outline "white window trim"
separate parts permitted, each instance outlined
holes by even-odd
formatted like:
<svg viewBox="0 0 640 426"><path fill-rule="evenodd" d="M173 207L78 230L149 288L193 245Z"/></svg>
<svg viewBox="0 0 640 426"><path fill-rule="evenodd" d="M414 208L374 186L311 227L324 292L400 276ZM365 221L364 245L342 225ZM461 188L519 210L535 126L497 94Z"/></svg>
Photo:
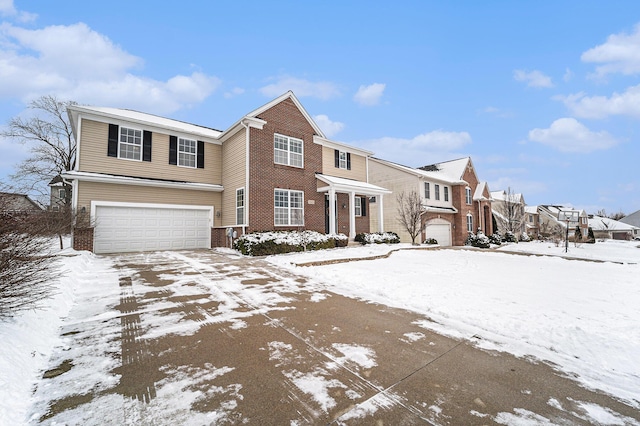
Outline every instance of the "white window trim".
<svg viewBox="0 0 640 426"><path fill-rule="evenodd" d="M443 186L444 202L449 202L449 187L447 186Z"/></svg>
<svg viewBox="0 0 640 426"><path fill-rule="evenodd" d="M361 217L362 215L362 198L357 196L354 198L354 202L355 216L357 217Z"/></svg>
<svg viewBox="0 0 640 426"><path fill-rule="evenodd" d="M141 162L142 160L143 154L144 134L143 130L135 127L119 125L118 128L118 133L117 158L120 159L132 161L136 161ZM121 156L121 145L123 144L127 145L136 146L136 144L132 144L127 142L121 142L121 135L122 129L126 129L140 132L140 153L139 158L128 158Z"/></svg>
<svg viewBox="0 0 640 426"><path fill-rule="evenodd" d="M347 152L345 151L339 151L339 169L347 170L348 169Z"/></svg>
<svg viewBox="0 0 640 426"><path fill-rule="evenodd" d="M467 215L467 231L471 233L473 233L473 217L470 213L468 214Z"/></svg>
<svg viewBox="0 0 640 426"><path fill-rule="evenodd" d="M471 205L472 203L472 198L471 189L470 187L466 187L465 190L465 200L467 205Z"/></svg>
<svg viewBox="0 0 640 426"><path fill-rule="evenodd" d="M304 226L304 191L286 189L278 188L274 188L274 205L274 226ZM277 190L278 191L286 192L288 197L287 203L287 207L279 207L275 205L276 195ZM275 213L276 209L287 209L287 224L280 224L276 223L276 215ZM291 208L291 197L292 193L297 193L301 194L301 208ZM301 210L302 213L301 217L303 222L299 224L293 224L291 219L292 219L292 210Z"/></svg>
<svg viewBox="0 0 640 426"><path fill-rule="evenodd" d="M236 189L236 225L245 225L245 207L246 203L245 199L246 195L244 186L241 188ZM242 191L242 206L238 206L238 192L239 192ZM241 220L238 224L238 220L239 210L242 210L242 222Z"/></svg>
<svg viewBox="0 0 640 426"><path fill-rule="evenodd" d="M197 168L197 163L198 145L197 140L192 139L188 138L178 137L177 144L177 166L181 167L190 168ZM192 152L181 151L181 141L188 142L194 142L195 152L191 153ZM181 164L181 158L180 154L191 156L193 156L194 164L193 166Z"/></svg>
<svg viewBox="0 0 640 426"><path fill-rule="evenodd" d="M424 182L424 191L425 199L430 199L430 183L428 182Z"/></svg>
<svg viewBox="0 0 640 426"><path fill-rule="evenodd" d="M287 166L299 168L304 168L304 141L301 139L291 137L277 133L274 133L274 163ZM299 154L301 157L301 165L293 165L291 159L292 155L291 146L291 141L295 141L300 142L301 150ZM285 150L275 147L275 137L280 137L286 139L287 143L287 149ZM287 158L286 163L278 162L277 163L275 153L276 151L281 152L286 152L287 156L285 157ZM294 153L297 155L299 153Z"/></svg>
<svg viewBox="0 0 640 426"><path fill-rule="evenodd" d="M440 201L440 185L438 184L434 184L434 188L435 198L436 201Z"/></svg>

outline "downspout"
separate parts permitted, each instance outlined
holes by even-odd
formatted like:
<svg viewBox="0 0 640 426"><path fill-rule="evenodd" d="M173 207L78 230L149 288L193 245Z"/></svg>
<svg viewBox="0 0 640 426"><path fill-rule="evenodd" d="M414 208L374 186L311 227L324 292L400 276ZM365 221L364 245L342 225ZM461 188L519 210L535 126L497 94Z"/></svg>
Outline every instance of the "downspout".
<svg viewBox="0 0 640 426"><path fill-rule="evenodd" d="M245 201L244 218L242 227L242 231L243 235L246 234L246 228L248 223L249 201L249 181L250 175L249 170L250 160L249 156L250 140L250 127L246 124L244 120L241 120L240 123L245 129Z"/></svg>

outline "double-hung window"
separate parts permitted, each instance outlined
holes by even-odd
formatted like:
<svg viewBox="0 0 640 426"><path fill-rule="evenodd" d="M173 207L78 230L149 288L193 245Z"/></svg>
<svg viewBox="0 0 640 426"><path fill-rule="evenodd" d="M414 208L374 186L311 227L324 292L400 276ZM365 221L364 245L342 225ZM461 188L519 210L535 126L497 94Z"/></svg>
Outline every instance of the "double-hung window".
<svg viewBox="0 0 640 426"><path fill-rule="evenodd" d="M236 225L240 225L244 224L245 220L244 218L245 206L244 192L244 188L240 188L236 190Z"/></svg>
<svg viewBox="0 0 640 426"><path fill-rule="evenodd" d="M440 200L440 186L439 184L435 184L434 187L435 196L435 200L438 201Z"/></svg>
<svg viewBox="0 0 640 426"><path fill-rule="evenodd" d="M443 186L444 194L444 201L447 202L449 201L449 187L445 186L444 188Z"/></svg>
<svg viewBox="0 0 640 426"><path fill-rule="evenodd" d="M339 154L339 168L342 169L347 169L347 153L342 151L340 151Z"/></svg>
<svg viewBox="0 0 640 426"><path fill-rule="evenodd" d="M304 225L304 196L302 191L275 189L274 194L274 221L275 225L286 226L295 226Z"/></svg>
<svg viewBox="0 0 640 426"><path fill-rule="evenodd" d="M428 182L424 182L424 189L425 199L430 199L430 183Z"/></svg>
<svg viewBox="0 0 640 426"><path fill-rule="evenodd" d="M303 166L303 141L299 139L293 138L278 134L274 134L274 162L277 164L289 165L290 166L302 168Z"/></svg>
<svg viewBox="0 0 640 426"><path fill-rule="evenodd" d="M470 214L468 214L467 217L467 230L468 232L473 233L473 216Z"/></svg>
<svg viewBox="0 0 640 426"><path fill-rule="evenodd" d="M137 129L128 128L120 126L118 150L118 157L133 160L141 161L142 153L142 131Z"/></svg>
<svg viewBox="0 0 640 426"><path fill-rule="evenodd" d="M362 203L363 199L360 197L356 197L354 198L355 216L362 216Z"/></svg>
<svg viewBox="0 0 640 426"><path fill-rule="evenodd" d="M471 188L467 187L466 189L465 187L466 203L467 204L472 204Z"/></svg>
<svg viewBox="0 0 640 426"><path fill-rule="evenodd" d="M178 140L178 166L190 167L194 168L196 167L197 149L197 144L195 140L180 138Z"/></svg>

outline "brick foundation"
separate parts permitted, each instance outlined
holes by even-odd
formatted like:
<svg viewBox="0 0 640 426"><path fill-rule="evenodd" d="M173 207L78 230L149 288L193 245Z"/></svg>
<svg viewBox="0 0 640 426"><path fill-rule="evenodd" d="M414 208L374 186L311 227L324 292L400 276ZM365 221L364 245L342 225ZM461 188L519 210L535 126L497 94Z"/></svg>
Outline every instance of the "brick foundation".
<svg viewBox="0 0 640 426"><path fill-rule="evenodd" d="M82 250L93 251L94 228L74 228L73 233L73 250Z"/></svg>

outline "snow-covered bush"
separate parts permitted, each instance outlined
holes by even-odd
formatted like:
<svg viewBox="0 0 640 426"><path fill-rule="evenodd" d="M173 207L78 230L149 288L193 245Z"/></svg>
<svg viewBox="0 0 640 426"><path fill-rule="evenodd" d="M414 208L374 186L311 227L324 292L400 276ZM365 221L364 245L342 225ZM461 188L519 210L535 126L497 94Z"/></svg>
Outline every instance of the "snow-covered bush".
<svg viewBox="0 0 640 426"><path fill-rule="evenodd" d="M437 240L433 238L427 238L424 242L424 244L433 245L434 245L438 244Z"/></svg>
<svg viewBox="0 0 640 426"><path fill-rule="evenodd" d="M465 242L465 245L481 248L490 248L490 242L489 237L486 236L482 231L478 231L477 234L469 233L469 234Z"/></svg>
<svg viewBox="0 0 640 426"><path fill-rule="evenodd" d="M488 237L491 244L497 245L501 245L502 243L502 237L497 233L495 233Z"/></svg>
<svg viewBox="0 0 640 426"><path fill-rule="evenodd" d="M518 241L515 235L510 231L506 231L504 234L503 239L501 239L505 242L518 242Z"/></svg>
<svg viewBox="0 0 640 426"><path fill-rule="evenodd" d="M400 242L399 236L394 232L386 232L382 233L378 232L379 233L360 233L355 236L354 240L361 243L363 245L375 243L376 244L396 244Z"/></svg>
<svg viewBox="0 0 640 426"><path fill-rule="evenodd" d="M278 231L276 232L262 232L246 234L234 241L234 248L243 254L255 256L277 254L310 250L316 250L346 246L348 242L348 238L344 234L332 235L323 234L313 231Z"/></svg>
<svg viewBox="0 0 640 426"><path fill-rule="evenodd" d="M520 237L520 239L519 241L523 242L527 242L531 241L531 239L529 235L525 232L523 232Z"/></svg>

